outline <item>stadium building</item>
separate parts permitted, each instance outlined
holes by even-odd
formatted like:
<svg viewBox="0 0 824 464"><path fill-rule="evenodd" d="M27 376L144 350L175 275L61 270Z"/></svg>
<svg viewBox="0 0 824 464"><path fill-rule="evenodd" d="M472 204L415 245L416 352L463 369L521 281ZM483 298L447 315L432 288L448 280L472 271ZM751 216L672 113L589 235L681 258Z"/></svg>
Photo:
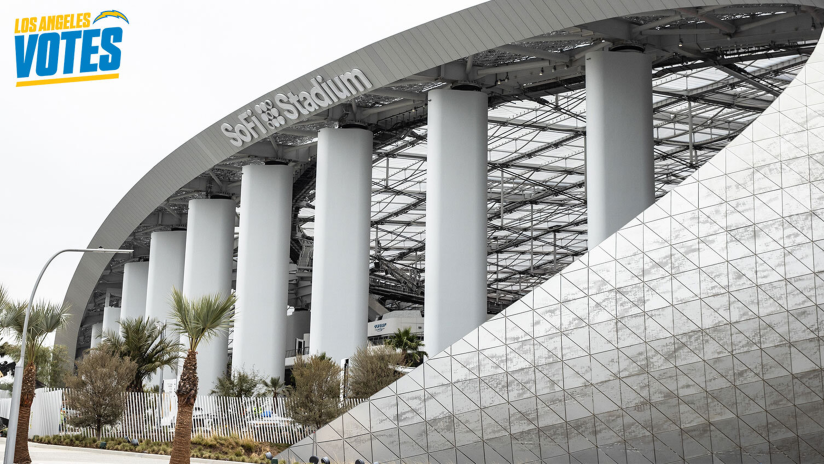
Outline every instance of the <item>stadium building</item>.
<svg viewBox="0 0 824 464"><path fill-rule="evenodd" d="M421 332L430 357L425 364L288 450L280 458L305 462L313 454L338 462L668 463L824 462L824 389L822 377L824 314L817 301L824 260L824 52L815 50L824 21L824 0L788 2L493 0L430 22L365 47L240 106L168 155L132 188L103 223L89 245L136 249L131 259L89 253L82 258L65 298L77 315L57 338L76 357L121 318L143 316L165 319L173 286L189 297L236 291L238 316L232 333L200 349L198 371L203 393L228 367L281 376L295 353L325 353L340 362L388 327L409 327Z"/></svg>

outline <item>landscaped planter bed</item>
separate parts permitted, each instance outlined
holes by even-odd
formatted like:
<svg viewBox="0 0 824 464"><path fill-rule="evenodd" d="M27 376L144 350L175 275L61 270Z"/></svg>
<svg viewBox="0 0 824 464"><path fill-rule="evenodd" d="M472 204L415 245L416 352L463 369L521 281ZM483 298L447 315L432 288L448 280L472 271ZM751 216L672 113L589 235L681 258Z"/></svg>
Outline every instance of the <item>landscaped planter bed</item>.
<svg viewBox="0 0 824 464"><path fill-rule="evenodd" d="M192 439L191 457L207 459L266 464L271 462L264 457L267 451L275 455L289 446L284 444L262 443L236 437L205 437L198 435ZM104 449L163 455L171 455L172 442L159 442L148 440L140 440L136 446L130 443L124 438L107 438L102 440L106 444ZM98 449L102 447L100 439L66 434L49 436L35 436L30 440L37 443Z"/></svg>

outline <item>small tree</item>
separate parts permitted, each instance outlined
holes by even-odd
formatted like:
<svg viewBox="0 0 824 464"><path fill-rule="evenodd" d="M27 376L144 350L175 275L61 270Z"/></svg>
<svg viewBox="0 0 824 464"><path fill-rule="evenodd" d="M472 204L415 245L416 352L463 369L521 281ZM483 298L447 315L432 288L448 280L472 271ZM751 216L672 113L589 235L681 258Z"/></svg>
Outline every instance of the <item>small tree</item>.
<svg viewBox="0 0 824 464"><path fill-rule="evenodd" d="M41 346L35 354L36 380L39 384L54 388L64 387L64 375L66 371L65 366L68 363L66 347L59 345L52 347ZM20 352L20 347L17 345L10 345L7 349L6 354L12 358L15 363L19 362Z"/></svg>
<svg viewBox="0 0 824 464"><path fill-rule="evenodd" d="M404 355L391 347L385 346L359 348L350 360L350 366L348 376L348 396L356 398L367 398L389 385L404 375L395 368L404 365Z"/></svg>
<svg viewBox="0 0 824 464"><path fill-rule="evenodd" d="M424 344L416 335L412 334L411 329L407 327L403 329L399 329L391 337L386 340L386 345L398 350L404 354L406 364L415 367L419 365L423 362L424 358L429 356L423 349Z"/></svg>
<svg viewBox="0 0 824 464"><path fill-rule="evenodd" d="M265 394L271 395L273 399L273 412L277 414L278 406L277 400L279 395L284 395L291 391L291 388L284 383L279 376L274 376L267 380L262 380L261 385L264 389Z"/></svg>
<svg viewBox="0 0 824 464"><path fill-rule="evenodd" d="M295 361L293 372L295 379L295 388L289 395L288 407L292 418L301 425L319 428L333 420L345 411L340 402L340 393L341 371L340 367L324 354L307 357L298 356Z"/></svg>
<svg viewBox="0 0 824 464"><path fill-rule="evenodd" d="M47 362L43 369L42 382L52 388L60 388L65 386L65 380L66 368L68 361L67 348L61 345L55 345L49 350L49 354ZM40 368L37 373L40 374Z"/></svg>
<svg viewBox="0 0 824 464"><path fill-rule="evenodd" d="M77 365L77 375L66 375L66 386L73 391L67 396L67 408L77 411L77 415L70 417L69 422L73 425L79 427L95 427L97 438L101 439L103 426L116 424L123 414L125 406L125 398L124 394L134 377L137 366L133 361L121 358L115 354L99 350L90 350Z"/></svg>
<svg viewBox="0 0 824 464"><path fill-rule="evenodd" d="M231 397L246 398L255 396L260 386L261 381L255 372L238 371L233 373L227 372L217 380L215 387L209 392L213 395Z"/></svg>

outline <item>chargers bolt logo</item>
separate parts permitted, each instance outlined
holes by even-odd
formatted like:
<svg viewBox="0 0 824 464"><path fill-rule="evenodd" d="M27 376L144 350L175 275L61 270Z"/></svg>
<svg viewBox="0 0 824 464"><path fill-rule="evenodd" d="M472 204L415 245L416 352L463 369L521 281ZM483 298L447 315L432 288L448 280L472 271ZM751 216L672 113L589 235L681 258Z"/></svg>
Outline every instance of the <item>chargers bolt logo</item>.
<svg viewBox="0 0 824 464"><path fill-rule="evenodd" d="M109 17L119 18L123 20L129 25L129 22L125 15L120 12L116 10L105 11L100 13L94 20L92 24L95 24L99 20L104 18Z"/></svg>

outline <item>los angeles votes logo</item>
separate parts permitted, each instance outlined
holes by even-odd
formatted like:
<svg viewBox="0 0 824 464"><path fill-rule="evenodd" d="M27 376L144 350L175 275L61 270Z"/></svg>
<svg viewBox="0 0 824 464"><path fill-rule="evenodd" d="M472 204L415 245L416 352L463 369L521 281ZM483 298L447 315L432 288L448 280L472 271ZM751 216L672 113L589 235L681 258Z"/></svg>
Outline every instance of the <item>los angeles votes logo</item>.
<svg viewBox="0 0 824 464"><path fill-rule="evenodd" d="M128 25L129 21L125 14L116 10L102 11L94 17L90 12L15 18L14 30L17 82L16 87L111 79L120 78L117 72L121 66L122 54L119 45L123 40L123 30L121 21Z"/></svg>

